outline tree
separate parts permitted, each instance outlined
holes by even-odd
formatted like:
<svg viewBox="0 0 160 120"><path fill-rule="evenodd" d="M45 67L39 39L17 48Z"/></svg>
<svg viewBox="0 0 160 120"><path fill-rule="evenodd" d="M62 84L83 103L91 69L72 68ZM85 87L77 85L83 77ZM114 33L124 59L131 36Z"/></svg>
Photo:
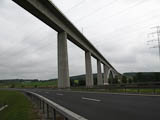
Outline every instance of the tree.
<svg viewBox="0 0 160 120"><path fill-rule="evenodd" d="M143 81L142 76L142 72L141 74L140 72L136 74L137 82L142 82Z"/></svg>
<svg viewBox="0 0 160 120"><path fill-rule="evenodd" d="M126 76L122 76L122 83L127 83L127 79Z"/></svg>
<svg viewBox="0 0 160 120"><path fill-rule="evenodd" d="M15 84L11 84L10 88L15 88Z"/></svg>
<svg viewBox="0 0 160 120"><path fill-rule="evenodd" d="M128 80L129 85L130 84L132 83L132 79L130 77Z"/></svg>
<svg viewBox="0 0 160 120"><path fill-rule="evenodd" d="M117 84L118 82L118 76L115 76L114 80L113 78L113 84Z"/></svg>
<svg viewBox="0 0 160 120"><path fill-rule="evenodd" d="M160 80L159 73L154 73L154 78L155 80L153 81L158 82Z"/></svg>

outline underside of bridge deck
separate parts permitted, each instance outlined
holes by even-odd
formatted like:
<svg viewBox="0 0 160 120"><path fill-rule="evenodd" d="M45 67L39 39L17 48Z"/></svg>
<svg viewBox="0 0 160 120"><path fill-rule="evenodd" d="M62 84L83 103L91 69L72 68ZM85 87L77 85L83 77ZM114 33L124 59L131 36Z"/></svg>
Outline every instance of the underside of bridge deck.
<svg viewBox="0 0 160 120"><path fill-rule="evenodd" d="M97 76L98 81L98 85L108 84L108 78L107 80L108 71L109 69L113 71L118 74L118 73L114 68L102 55L87 39L65 16L50 0L12 0L22 7L35 16L39 19L58 32L58 87L61 88L66 88L70 87L69 73L68 62L67 40L68 39L74 43L85 51L86 72L86 86L88 87L92 87L93 85L92 65L91 60L91 56L92 56L97 59L97 66L98 78ZM101 62L104 66L104 82L103 84L101 69Z"/></svg>

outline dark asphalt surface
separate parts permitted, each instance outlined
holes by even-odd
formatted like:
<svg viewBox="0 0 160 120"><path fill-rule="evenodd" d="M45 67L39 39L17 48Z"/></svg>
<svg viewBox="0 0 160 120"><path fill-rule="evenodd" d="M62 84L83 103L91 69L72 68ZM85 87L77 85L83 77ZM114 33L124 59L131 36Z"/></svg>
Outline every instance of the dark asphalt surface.
<svg viewBox="0 0 160 120"><path fill-rule="evenodd" d="M39 94L51 100L68 109L90 120L160 120L160 96L147 96L127 95L116 95L112 94L96 93L73 92L68 91L56 90L58 91L52 90L34 89L36 90L29 90L31 91ZM87 99L96 99L96 101L90 100Z"/></svg>

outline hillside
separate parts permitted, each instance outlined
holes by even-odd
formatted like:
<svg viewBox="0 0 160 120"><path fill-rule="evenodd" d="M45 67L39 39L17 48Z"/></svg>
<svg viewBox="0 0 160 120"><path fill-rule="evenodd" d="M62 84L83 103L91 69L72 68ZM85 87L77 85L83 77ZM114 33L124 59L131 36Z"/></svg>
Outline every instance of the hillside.
<svg viewBox="0 0 160 120"><path fill-rule="evenodd" d="M135 83L136 82L160 82L160 72L130 72L122 74L127 77L132 77Z"/></svg>

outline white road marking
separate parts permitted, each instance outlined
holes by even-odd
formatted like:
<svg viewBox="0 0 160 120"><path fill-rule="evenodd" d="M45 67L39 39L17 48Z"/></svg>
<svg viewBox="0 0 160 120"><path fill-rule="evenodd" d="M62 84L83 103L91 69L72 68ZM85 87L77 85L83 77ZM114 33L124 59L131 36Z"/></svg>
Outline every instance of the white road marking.
<svg viewBox="0 0 160 120"><path fill-rule="evenodd" d="M131 96L138 96L151 97L160 97L160 95L155 95L157 94L153 95L155 94L151 95L153 94L142 94L128 93L118 93L104 92L97 92L93 91L95 92L91 91L92 92L86 91L66 91L62 90L61 91L65 92L69 93L73 92L74 93L89 93L94 94L92 93L99 94L105 94L114 95L118 95ZM58 91L56 92L60 91L60 90L47 90L50 91ZM41 92L40 90L39 92Z"/></svg>
<svg viewBox="0 0 160 120"><path fill-rule="evenodd" d="M157 94L153 95L155 94L151 95L153 94L144 94L140 93L142 94L128 93L118 93L104 92L97 92L93 91L95 92L91 91L64 91L62 92L67 92L80 93L89 93L94 94L92 93L99 94L103 94L114 95L118 95L131 96L138 96L151 97L160 97L160 95L155 95ZM54 90L57 91L59 90Z"/></svg>
<svg viewBox="0 0 160 120"><path fill-rule="evenodd" d="M82 97L82 99L87 100L99 102L102 100L94 99L90 98Z"/></svg>
<svg viewBox="0 0 160 120"><path fill-rule="evenodd" d="M27 91L25 92L30 93L35 96L36 96L41 99L45 101L45 102L50 104L52 106L56 108L56 110L57 110L61 113L65 113L66 116L69 116L75 120L89 120L73 112L68 109L63 107L64 106L61 106L53 101L46 98L36 93Z"/></svg>
<svg viewBox="0 0 160 120"><path fill-rule="evenodd" d="M50 92L45 92L48 94Z"/></svg>
<svg viewBox="0 0 160 120"><path fill-rule="evenodd" d="M63 94L57 93L56 94L56 95L63 96Z"/></svg>

